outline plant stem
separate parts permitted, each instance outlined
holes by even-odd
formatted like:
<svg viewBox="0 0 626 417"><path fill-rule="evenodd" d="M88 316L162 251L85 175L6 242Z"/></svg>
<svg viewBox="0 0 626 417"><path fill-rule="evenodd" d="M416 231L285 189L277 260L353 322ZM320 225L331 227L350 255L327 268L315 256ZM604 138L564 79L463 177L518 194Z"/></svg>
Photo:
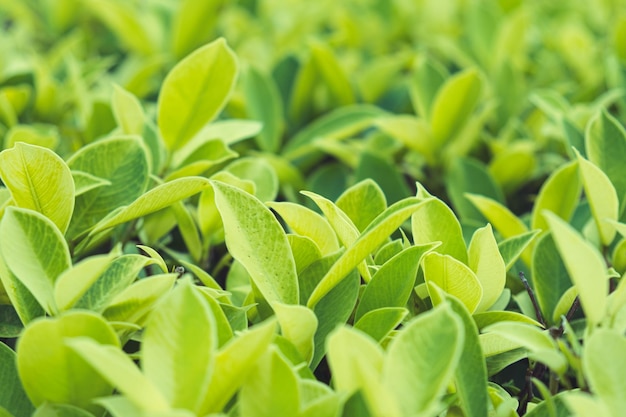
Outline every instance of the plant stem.
<svg viewBox="0 0 626 417"><path fill-rule="evenodd" d="M547 328L547 324L544 318L533 290L530 286L528 281L525 276L523 272L519 271L519 276L530 298L534 308L537 319L542 325L545 328Z"/></svg>

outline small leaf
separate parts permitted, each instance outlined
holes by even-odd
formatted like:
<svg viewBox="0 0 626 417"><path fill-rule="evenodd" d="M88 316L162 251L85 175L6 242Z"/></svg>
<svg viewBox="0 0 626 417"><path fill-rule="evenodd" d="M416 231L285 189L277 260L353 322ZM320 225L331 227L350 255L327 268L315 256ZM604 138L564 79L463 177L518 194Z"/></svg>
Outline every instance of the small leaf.
<svg viewBox="0 0 626 417"><path fill-rule="evenodd" d="M211 378L217 345L216 321L207 304L196 291L189 280L184 280L161 301L158 308L151 313L142 339L141 350L141 362L144 373L155 385L173 408L182 408L193 411L199 409L200 403Z"/></svg>
<svg viewBox="0 0 626 417"><path fill-rule="evenodd" d="M522 234L505 239L498 244L498 248L505 262L506 269L507 271L513 266L520 256L540 232L539 230L533 230Z"/></svg>
<svg viewBox="0 0 626 417"><path fill-rule="evenodd" d="M82 171L72 170L71 172L74 182L76 188L75 197L81 195L96 188L104 186L110 186L111 182L107 180L102 179L95 176Z"/></svg>
<svg viewBox="0 0 626 417"><path fill-rule="evenodd" d="M254 195L260 200L264 202L274 200L278 192L279 187L278 178L275 171L269 163L263 159L259 158L245 157L247 158L239 158L224 169L228 172L243 180L250 180L256 185Z"/></svg>
<svg viewBox="0 0 626 417"><path fill-rule="evenodd" d="M85 259L63 272L58 278L55 283L54 290L54 298L59 310L64 311L72 307L105 270L111 262L111 257L107 255L97 255Z"/></svg>
<svg viewBox="0 0 626 417"><path fill-rule="evenodd" d="M16 312L22 324L27 324L35 318L45 315L45 311L33 295L14 273L9 270L2 254L0 245L0 279L4 290Z"/></svg>
<svg viewBox="0 0 626 417"><path fill-rule="evenodd" d="M268 76L251 65L244 74L243 81L243 88L246 99L246 107L249 118L261 121L263 123L263 127L257 138L257 144L261 150L268 152L276 153L280 147L283 132L285 127L283 117L283 104L277 87L272 77Z"/></svg>
<svg viewBox="0 0 626 417"><path fill-rule="evenodd" d="M339 245L336 234L326 219L314 211L299 204L288 202L268 202L267 206L278 213L284 221L294 233L310 238L316 244L323 255L335 252L339 249Z"/></svg>
<svg viewBox="0 0 626 417"><path fill-rule="evenodd" d="M27 415L31 415L34 410L33 406L28 398L20 381L16 365L16 353L4 343L0 343L0 378L3 389L0 392L0 410L5 410L16 416Z"/></svg>
<svg viewBox="0 0 626 417"><path fill-rule="evenodd" d="M589 203L594 221L599 233L603 245L608 246L612 241L616 233L615 226L606 220L610 220L617 221L619 216L619 203L616 191L609 178L602 170L592 163L585 159L577 153L582 181L586 196Z"/></svg>
<svg viewBox="0 0 626 417"><path fill-rule="evenodd" d="M144 114L143 109L138 99L131 93L125 90L117 84L114 84L113 89L112 103L111 106L118 125L124 134L133 135L142 135L144 128Z"/></svg>
<svg viewBox="0 0 626 417"><path fill-rule="evenodd" d="M18 143L12 148L0 152L0 177L11 193L12 199L18 207L34 210L44 215L54 222L63 234L67 229L74 209L74 184L71 172L65 162L51 150L38 146Z"/></svg>
<svg viewBox="0 0 626 417"><path fill-rule="evenodd" d="M71 266L70 254L67 244L60 231L53 222L36 211L12 207L8 207L0 223L0 251L8 268L32 294L46 311L50 314L57 312L53 293L53 286L60 274Z"/></svg>
<svg viewBox="0 0 626 417"><path fill-rule="evenodd" d="M335 55L329 46L318 42L314 42L311 47L311 53L312 59L321 77L325 82L331 95L338 106L346 106L354 103L355 99L350 82L347 75L339 63Z"/></svg>
<svg viewBox="0 0 626 417"><path fill-rule="evenodd" d="M354 328L359 330L370 336L376 341L380 342L393 330L400 325L402 321L408 314L408 309L401 307L385 307L369 311L360 317L354 324Z"/></svg>
<svg viewBox="0 0 626 417"><path fill-rule="evenodd" d="M562 166L551 174L541 188L533 207L531 225L532 229L548 230L548 226L542 215L543 210L549 210L556 214L564 220L569 221L579 201L582 189L582 185L580 179L577 161L573 161Z"/></svg>
<svg viewBox="0 0 626 417"><path fill-rule="evenodd" d="M39 406L45 401L75 405L79 407L93 410L91 402L94 398L111 394L112 387L102 378L78 355L66 346L65 342L70 338L81 336L96 345L101 344L117 349L119 342L109 324L96 314L82 311L73 311L56 318L40 319L31 323L21 336L17 352L17 367L24 389L35 406Z"/></svg>
<svg viewBox="0 0 626 417"><path fill-rule="evenodd" d="M483 290L481 284L472 270L461 262L449 255L442 255L436 252L432 252L425 255L422 262L422 266L426 283L430 282L434 283L445 292L459 299L471 313L475 312L477 307L480 303L483 295Z"/></svg>
<svg viewBox="0 0 626 417"><path fill-rule="evenodd" d="M186 143L206 124L215 118L225 105L234 87L238 72L236 57L223 38L221 38L198 49L183 59L170 71L163 82L158 101L158 126L168 150L175 150L180 148Z"/></svg>
<svg viewBox="0 0 626 417"><path fill-rule="evenodd" d="M304 306L276 303L273 307L281 329L282 335L294 345L303 359L309 363L313 356L314 344L314 335L317 329L318 322L314 312Z"/></svg>
<svg viewBox="0 0 626 417"><path fill-rule="evenodd" d="M477 104L480 97L482 86L482 82L478 72L476 69L471 68L463 71L449 78L442 86L434 99L430 119L433 138L438 147L440 147L457 133L466 122Z"/></svg>
<svg viewBox="0 0 626 417"><path fill-rule="evenodd" d="M553 238L572 281L577 288L582 306L590 327L600 323L605 315L609 286L606 274L606 267L599 251L581 237L573 228L555 215L546 211L544 215L552 231Z"/></svg>
<svg viewBox="0 0 626 417"><path fill-rule="evenodd" d="M361 231L365 229L375 218L387 208L387 204L385 195L379 185L371 179L367 179L361 181L347 189L336 201L336 205L352 220L357 229Z"/></svg>
<svg viewBox="0 0 626 417"><path fill-rule="evenodd" d="M429 199L423 200L415 197L402 200L392 205L374 219L353 244L346 251L332 267L317 286L311 295L307 303L309 307L313 306L343 279L347 276L350 271L358 265L388 238L391 233L401 226L405 220L431 200Z"/></svg>
<svg viewBox="0 0 626 417"><path fill-rule="evenodd" d="M370 311L385 307L404 307L409 299L411 293L415 285L418 268L421 260L424 255L437 247L436 243L422 245L409 247L393 257L382 265L380 269L375 273L363 292L355 314L355 320L359 320L363 315Z"/></svg>
<svg viewBox="0 0 626 417"><path fill-rule="evenodd" d="M450 208L439 199L431 198L425 202L423 206L411 216L411 226L415 245L436 242L442 242L435 250L439 253L449 255L462 262L467 264L467 251L460 224L456 217Z"/></svg>
<svg viewBox="0 0 626 417"><path fill-rule="evenodd" d="M404 415L432 415L439 409L441 398L454 375L464 347L464 331L462 321L447 304L442 304L430 311L418 316L405 326L403 330L390 343L384 360L382 376L383 384L394 396Z"/></svg>
<svg viewBox="0 0 626 417"><path fill-rule="evenodd" d="M477 230L472 237L468 250L468 254L469 258L468 262L469 266L475 273L477 278L480 283L483 290L483 296L477 309L478 311L485 310L492 306L498 299L503 291L506 278L506 269L504 261L499 251L497 243L490 224Z"/></svg>
<svg viewBox="0 0 626 417"><path fill-rule="evenodd" d="M233 257L242 263L267 301L271 304L275 302L281 302L287 304L298 304L298 284L294 259L285 234L281 226L268 208L256 198L232 186L220 182L212 181L215 194L215 200L224 224L226 243Z"/></svg>

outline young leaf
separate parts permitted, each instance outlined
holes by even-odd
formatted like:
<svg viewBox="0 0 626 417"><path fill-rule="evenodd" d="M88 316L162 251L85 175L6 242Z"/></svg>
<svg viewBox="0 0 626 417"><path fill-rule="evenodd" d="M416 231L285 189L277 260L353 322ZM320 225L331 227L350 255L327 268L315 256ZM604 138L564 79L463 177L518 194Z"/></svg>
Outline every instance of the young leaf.
<svg viewBox="0 0 626 417"><path fill-rule="evenodd" d="M400 325L402 321L408 314L408 309L401 307L384 307L369 311L360 317L354 324L354 328L359 330L368 335L375 340L380 342L393 330Z"/></svg>
<svg viewBox="0 0 626 417"><path fill-rule="evenodd" d="M550 212L545 212L544 215L552 231L552 235L561 256L571 279L578 290L580 301L588 321L589 326L594 326L600 323L605 315L609 286L604 262L600 253L584 239L570 226L558 217Z"/></svg>
<svg viewBox="0 0 626 417"><path fill-rule="evenodd" d="M84 364L88 364L101 376L114 386L139 409L148 412L163 412L170 409L166 399L151 380L144 376L127 354L115 346L110 346L96 343L92 340L84 337L73 337L66 341L67 348L81 358Z"/></svg>
<svg viewBox="0 0 626 417"><path fill-rule="evenodd" d="M171 50L175 58L179 60L189 53L208 39L215 28L216 22L224 5L224 1L198 2L194 0L185 0L176 5L176 12L174 15L171 30Z"/></svg>
<svg viewBox="0 0 626 417"><path fill-rule="evenodd" d="M520 256L540 232L539 230L533 230L528 232L502 240L498 245L498 249L501 254L503 259L505 262L505 266L507 271L513 266Z"/></svg>
<svg viewBox="0 0 626 417"><path fill-rule="evenodd" d="M246 106L247 112L250 118L263 122L263 128L257 138L257 144L262 151L276 153L281 145L282 134L284 130L283 109L283 104L277 87L272 77L268 76L251 65L245 73L243 79L243 88L246 99Z"/></svg>
<svg viewBox="0 0 626 417"><path fill-rule="evenodd" d="M314 335L317 329L318 322L314 312L304 306L275 303L273 307L281 329L282 335L288 340L293 343L301 357L309 363L313 357L314 345Z"/></svg>
<svg viewBox="0 0 626 417"><path fill-rule="evenodd" d="M151 314L144 333L141 348L141 362L144 373L158 388L172 407L195 411L199 409L211 377L217 346L216 321L207 304L196 291L189 280L183 280L176 288L165 297Z"/></svg>
<svg viewBox="0 0 626 417"><path fill-rule="evenodd" d="M214 364L214 371L208 388L205 392L204 398L198 416L221 411L234 394L245 381L259 359L267 349L275 333L276 325L275 320L268 320L250 329L245 331L233 339L216 354Z"/></svg>
<svg viewBox="0 0 626 417"><path fill-rule="evenodd" d="M626 382L623 377L625 369L624 364L620 359L626 350L626 340L622 334L605 329L597 329L586 341L582 358L583 368L588 379L592 392L599 396L610 411L612 415L617 416L621 414L626 406L626 399L623 394L626 390Z"/></svg>
<svg viewBox="0 0 626 417"><path fill-rule="evenodd" d="M260 200L264 202L274 200L278 192L279 187L278 178L275 171L270 164L263 159L259 158L246 157L238 159L226 167L225 171L230 173L243 180L250 180L256 185L254 195Z"/></svg>
<svg viewBox="0 0 626 417"><path fill-rule="evenodd" d="M370 311L385 307L404 307L409 299L410 295L414 288L418 269L420 261L425 254L437 247L436 243L413 246L402 251L383 264L379 270L375 273L363 292L355 314L355 320L359 320L363 315Z"/></svg>
<svg viewBox="0 0 626 417"><path fill-rule="evenodd" d="M67 244L60 231L53 222L36 211L12 207L8 207L0 223L0 251L8 268L32 294L43 308L50 314L56 313L56 305L54 299L53 286L60 274L71 266L70 254Z"/></svg>
<svg viewBox="0 0 626 417"><path fill-rule="evenodd" d="M567 272L566 267L562 260L553 237L551 234L544 234L537 241L533 251L531 276L536 297L544 317L552 324L557 324L551 321L556 307L563 294L573 285ZM557 321L560 322L560 316Z"/></svg>
<svg viewBox="0 0 626 417"><path fill-rule="evenodd" d="M252 369L249 376L243 383L239 396L239 408L242 415L262 417L292 417L298 415L300 404L299 392L297 376L285 357L275 348L271 348L263 355Z"/></svg>
<svg viewBox="0 0 626 417"><path fill-rule="evenodd" d="M445 142L451 139L458 132L468 119L478 102L482 87L482 82L478 72L476 69L471 68L461 72L449 78L442 86L434 99L430 119L433 138L437 147L441 147Z"/></svg>
<svg viewBox="0 0 626 417"><path fill-rule="evenodd" d="M198 193L211 186L209 180L202 177L186 177L161 184L142 195L136 200L116 213L114 216L106 218L100 222L91 230L90 234L94 234L104 230L157 211L169 206L176 202Z"/></svg>
<svg viewBox="0 0 626 417"><path fill-rule="evenodd" d="M329 335L327 343L328 361L333 377L334 386L337 391L348 395L361 391L372 416L379 417L398 417L402 415L388 387L384 386L381 380L381 372L383 367L384 357L381 347L360 331L344 326L336 329Z"/></svg>
<svg viewBox="0 0 626 417"><path fill-rule="evenodd" d="M54 298L57 306L60 311L64 311L70 309L93 284L104 271L112 261L111 257L107 255L97 255L85 259L63 272L58 278L55 283L54 290Z"/></svg>
<svg viewBox="0 0 626 417"><path fill-rule="evenodd" d="M468 264L470 268L474 271L483 291L483 295L479 304L476 308L477 311L484 311L493 305L498 299L503 291L506 279L506 267L501 255L494 235L490 223L486 226L479 229L475 232L469 245L468 252L469 259Z"/></svg>
<svg viewBox="0 0 626 417"><path fill-rule="evenodd" d="M619 205L618 196L614 187L609 178L602 170L592 163L585 159L578 153L577 154L582 181L586 196L589 203L596 227L597 227L603 245L608 246L612 241L615 236L616 232L615 226L606 220L617 221L619 216Z"/></svg>
<svg viewBox="0 0 626 417"><path fill-rule="evenodd" d="M614 187L621 202L621 209L623 212L626 202L623 197L626 196L626 180L623 174L622 163L626 158L626 131L619 121L605 110L603 110L592 119L587 126L585 134L585 147L588 159L605 173Z"/></svg>
<svg viewBox="0 0 626 417"><path fill-rule="evenodd" d="M82 408L93 409L91 402L94 398L110 394L113 388L102 378L78 355L66 346L65 342L70 338L80 336L91 339L91 343L96 344L108 345L115 348L119 347L119 341L109 324L96 314L83 311L73 311L56 318L40 319L31 323L25 330L20 339L17 349L17 368L25 390L34 405L38 406L45 401L75 405Z"/></svg>
<svg viewBox="0 0 626 417"><path fill-rule="evenodd" d="M256 198L232 186L220 182L212 181L215 194L215 201L224 224L226 243L233 257L243 264L265 298L269 303L280 302L287 304L298 304L299 298L298 283L294 259L285 234L281 226L268 208Z"/></svg>
<svg viewBox="0 0 626 417"><path fill-rule="evenodd" d="M238 66L235 55L227 45L225 39L221 38L198 49L179 62L168 74L163 82L158 101L158 125L167 148L172 151L180 148L188 142L202 127L215 118L225 105L234 87L238 72Z"/></svg>
<svg viewBox="0 0 626 417"><path fill-rule="evenodd" d="M145 117L142 106L139 101L135 96L115 83L113 86L112 107L113 112L118 125L121 129L122 133L129 135L142 135L144 130L144 121Z"/></svg>
<svg viewBox="0 0 626 417"><path fill-rule="evenodd" d="M442 255L432 251L424 256L422 265L424 272L424 278L426 283L430 282L434 283L445 292L461 300L470 313L474 313L483 296L483 290L481 284L472 270L461 262L449 255Z"/></svg>
<svg viewBox="0 0 626 417"><path fill-rule="evenodd" d="M363 230L381 213L386 209L387 205L385 195L379 185L371 179L365 179L347 189L336 201L337 207L343 211L352 221L359 231Z"/></svg>
<svg viewBox="0 0 626 417"><path fill-rule="evenodd" d="M564 220L569 221L579 201L582 188L579 174L578 161L573 161L562 166L552 173L541 188L533 207L532 213L531 228L536 229L547 230L548 226L542 215L543 210L549 210L556 214Z"/></svg>
<svg viewBox="0 0 626 417"><path fill-rule="evenodd" d="M328 45L318 42L314 42L311 46L311 51L312 59L318 71L328 88L331 95L339 107L349 105L354 103L355 99L351 84L346 73L340 65L334 53Z"/></svg>
<svg viewBox="0 0 626 417"><path fill-rule="evenodd" d="M74 184L70 170L64 161L51 150L38 146L25 144L20 142L12 148L0 152L0 177L2 181L10 191L12 199L18 207L34 210L49 218L59 229L63 233L67 230L74 208Z"/></svg>
<svg viewBox="0 0 626 417"><path fill-rule="evenodd" d="M452 310L450 306L444 303L425 313L418 316L405 326L403 330L390 343L384 361L382 375L382 383L394 395L403 415L430 415L439 409L442 395L453 377L464 347L464 330L462 321Z"/></svg>
<svg viewBox="0 0 626 417"><path fill-rule="evenodd" d="M9 270L2 254L0 245L0 279L4 290L16 312L22 324L27 324L35 318L45 315L45 311L33 295L14 273Z"/></svg>
<svg viewBox="0 0 626 417"><path fill-rule="evenodd" d="M374 219L353 244L347 249L319 283L311 295L307 303L308 307L313 307L325 295L343 279L347 276L350 271L358 265L389 237L391 233L401 226L404 221L414 213L430 201L430 199L423 200L415 197L402 200L392 205Z"/></svg>
<svg viewBox="0 0 626 417"><path fill-rule="evenodd" d="M74 181L75 187L75 197L83 194L96 188L104 186L110 186L111 182L107 180L102 179L95 176L82 171L72 170L71 173Z"/></svg>
<svg viewBox="0 0 626 417"><path fill-rule="evenodd" d="M299 204L288 202L268 202L267 206L278 213L293 232L299 235L310 238L316 244L323 255L335 252L339 249L339 245L336 234L326 219L314 211Z"/></svg>
<svg viewBox="0 0 626 417"><path fill-rule="evenodd" d="M424 205L411 216L411 226L415 245L436 242L442 242L435 250L442 254L449 255L462 262L467 264L467 251L463 237L462 230L458 220L450 208L439 199L432 198L425 201Z"/></svg>

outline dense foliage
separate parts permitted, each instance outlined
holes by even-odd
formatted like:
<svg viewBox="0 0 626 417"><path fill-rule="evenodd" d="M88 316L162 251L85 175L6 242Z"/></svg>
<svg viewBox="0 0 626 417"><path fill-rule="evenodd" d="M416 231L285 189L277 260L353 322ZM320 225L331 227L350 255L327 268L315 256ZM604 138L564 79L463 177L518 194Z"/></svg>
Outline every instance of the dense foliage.
<svg viewBox="0 0 626 417"><path fill-rule="evenodd" d="M621 1L417 0L238 0L0 0L0 367L0 416L137 417L239 416L243 417L576 416L619 417L626 408L626 209L626 5Z"/></svg>

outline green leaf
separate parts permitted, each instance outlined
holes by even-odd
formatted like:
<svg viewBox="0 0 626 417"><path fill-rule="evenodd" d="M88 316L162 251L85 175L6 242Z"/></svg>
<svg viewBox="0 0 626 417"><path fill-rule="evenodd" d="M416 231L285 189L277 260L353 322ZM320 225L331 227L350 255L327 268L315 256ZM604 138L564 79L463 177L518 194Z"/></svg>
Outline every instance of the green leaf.
<svg viewBox="0 0 626 417"><path fill-rule="evenodd" d="M201 177L186 177L161 184L145 193L132 203L121 210L116 212L114 216L107 218L100 222L91 230L90 234L94 234L157 211L170 206L176 202L196 194L209 187L210 183L208 179Z"/></svg>
<svg viewBox="0 0 626 417"><path fill-rule="evenodd" d="M408 310L403 307L385 307L371 310L364 314L355 322L354 327L368 335L378 342L380 342L393 330L400 325L402 321L408 314Z"/></svg>
<svg viewBox="0 0 626 417"><path fill-rule="evenodd" d="M442 85L433 101L432 112L430 118L431 127L435 143L438 148L453 137L462 127L466 122L476 106L479 100L482 88L482 82L477 69L470 68L452 76Z"/></svg>
<svg viewBox="0 0 626 417"><path fill-rule="evenodd" d="M448 76L446 68L437 61L428 56L426 56L419 60L414 71L409 80L410 95L412 103L418 115L426 119L430 119L433 105L438 92Z"/></svg>
<svg viewBox="0 0 626 417"><path fill-rule="evenodd" d="M50 314L56 313L56 306L54 301L53 286L60 274L71 266L70 254L66 242L58 228L48 218L37 212L22 208L8 207L0 223L0 251L8 268L32 294L43 308Z"/></svg>
<svg viewBox="0 0 626 417"><path fill-rule="evenodd" d="M404 415L432 415L441 407L441 398L454 375L464 347L464 332L463 323L448 304L441 304L429 312L419 315L404 327L402 331L390 343L384 360L382 376L383 385L391 391Z"/></svg>
<svg viewBox="0 0 626 417"><path fill-rule="evenodd" d="M589 416L592 415L598 417L615 417L610 411L607 406L601 399L597 397L582 391L570 391L566 394L565 401L570 411L574 416L579 417Z"/></svg>
<svg viewBox="0 0 626 417"><path fill-rule="evenodd" d="M450 208L439 199L432 198L424 202L422 207L411 216L411 224L413 237L415 245L438 242L442 244L435 249L438 253L449 255L462 262L467 264L467 251L460 224L456 217Z"/></svg>
<svg viewBox="0 0 626 417"><path fill-rule="evenodd" d="M358 238L342 255L339 259L332 267L316 287L308 300L307 304L310 308L314 305L343 279L348 275L348 273L358 265L378 247L410 216L431 200L429 199L423 200L415 197L405 199L394 204L374 219Z"/></svg>
<svg viewBox="0 0 626 417"><path fill-rule="evenodd" d="M314 42L311 46L311 51L312 59L319 73L327 86L330 93L338 107L353 104L355 101L354 93L347 75L339 63L334 53L328 45L318 42Z"/></svg>
<svg viewBox="0 0 626 417"><path fill-rule="evenodd" d="M556 244L551 234L543 234L537 241L533 251L532 273L531 271L533 288L544 317L549 320L549 324L558 324L551 321L556 307L560 299L567 289L571 287L572 283L567 272L565 265L559 254Z"/></svg>
<svg viewBox="0 0 626 417"><path fill-rule="evenodd" d="M346 323L350 317L355 305L359 291L360 277L356 270L352 270L349 275L336 286L317 303L313 309L318 321L318 327L314 337L315 345L313 360L310 365L311 369L315 369L322 359L326 351L326 338L337 326ZM339 257L341 253L334 253L314 262L299 274L300 292L300 303L304 304L319 283Z"/></svg>
<svg viewBox="0 0 626 417"><path fill-rule="evenodd" d="M143 411L162 412L169 410L169 406L166 400L155 384L142 373L133 362L130 357L117 347L99 344L85 337L76 337L66 340L67 349L72 351L101 376L111 384L138 408Z"/></svg>
<svg viewBox="0 0 626 417"><path fill-rule="evenodd" d="M326 219L314 211L299 204L288 202L268 202L267 206L278 213L283 220L294 233L310 238L317 246L323 255L335 252L339 249L339 245L336 234Z"/></svg>
<svg viewBox="0 0 626 417"><path fill-rule="evenodd" d="M347 137L360 131L372 124L377 117L384 114L381 110L376 107L367 105L353 105L341 107L316 120L297 133L285 146L283 152L283 156L291 161L308 154L315 149L312 143L319 138L334 139L339 139Z"/></svg>
<svg viewBox="0 0 626 417"><path fill-rule="evenodd" d="M110 181L102 179L92 175L85 172L73 170L71 172L74 182L76 188L75 193L75 197L83 194L96 188L104 186L109 186L112 184Z"/></svg>
<svg viewBox="0 0 626 417"><path fill-rule="evenodd" d="M616 191L609 178L602 170L592 163L585 159L577 153L582 181L586 196L590 206L593 218L601 239L603 245L608 246L612 241L615 236L616 232L615 226L606 220L618 221L619 203Z"/></svg>
<svg viewBox="0 0 626 417"><path fill-rule="evenodd" d="M409 115L390 115L381 117L376 120L376 126L383 132L398 140L409 149L417 152L425 157L431 163L433 159L430 127L426 121L417 117Z"/></svg>
<svg viewBox="0 0 626 417"><path fill-rule="evenodd" d="M0 279L2 282L2 286L15 310L22 324L27 324L35 318L45 315L45 312L37 300L24 284L20 280L7 266L1 251L0 245Z"/></svg>
<svg viewBox="0 0 626 417"><path fill-rule="evenodd" d="M216 21L217 21L225 2L220 0L219 1L199 2L192 0L183 1L176 5L176 12L173 18L171 33L171 49L177 60L179 60L208 39L215 28Z"/></svg>
<svg viewBox="0 0 626 417"><path fill-rule="evenodd" d="M271 201L275 198L278 192L279 185L276 173L270 164L263 159L250 157L248 158L239 158L224 169L242 180L251 180L256 186L254 194L257 198L263 202Z"/></svg>
<svg viewBox="0 0 626 417"><path fill-rule="evenodd" d="M505 322L509 321L514 322L519 322L531 324L537 327L541 327L541 324L535 320L523 314L513 311L485 311L487 312L477 313L472 316L478 328L482 330L485 326L499 322Z"/></svg>
<svg viewBox="0 0 626 417"><path fill-rule="evenodd" d="M619 121L605 110L603 110L592 119L587 126L585 134L585 147L588 159L605 173L614 187L618 197L621 203L620 208L623 213L626 202L626 179L623 174L622 164L626 157L626 131Z"/></svg>
<svg viewBox="0 0 626 417"><path fill-rule="evenodd" d="M111 103L112 110L118 125L121 129L122 133L129 135L142 135L144 130L144 121L145 117L143 109L139 101L135 96L118 85L114 83L113 88L113 93Z"/></svg>
<svg viewBox="0 0 626 417"><path fill-rule="evenodd" d="M387 205L385 195L379 185L371 179L365 179L347 189L336 201L337 207L343 211L352 221L359 231L363 230L381 213L386 209Z"/></svg>
<svg viewBox="0 0 626 417"><path fill-rule="evenodd" d="M288 234L287 236L295 262L298 275L307 267L312 263L322 258L323 256L318 247L310 238L294 234Z"/></svg>
<svg viewBox="0 0 626 417"><path fill-rule="evenodd" d="M98 255L89 257L74 265L62 273L55 282L54 289L54 296L55 302L59 310L64 311L70 309L96 281L112 261L111 257L107 255Z"/></svg>
<svg viewBox="0 0 626 417"><path fill-rule="evenodd" d="M367 149L360 152L358 163L354 172L354 180L359 181L370 179L376 182L382 190L386 199L390 203L394 203L404 198L411 196L413 192L408 186L405 178L402 173L398 170L397 163L394 159L381 153L377 146L373 145L371 150Z"/></svg>
<svg viewBox="0 0 626 417"><path fill-rule="evenodd" d="M218 342L215 319L207 304L196 291L189 280L182 280L175 289L166 296L151 314L142 339L141 352L141 362L144 373L158 388L172 407L195 411L199 409L210 380Z"/></svg>
<svg viewBox="0 0 626 417"><path fill-rule="evenodd" d="M76 202L73 216L67 233L68 237L73 238L89 229L117 208L131 203L145 191L149 178L149 166L146 150L139 136L116 136L95 142L83 147L68 160L68 164L72 170L82 171L96 177L111 182L110 186L98 187L76 197Z"/></svg>
<svg viewBox="0 0 626 417"><path fill-rule="evenodd" d="M469 258L468 263L469 267L475 272L477 278L481 285L483 293L482 298L479 304L476 308L477 311L484 311L493 305L498 299L503 291L506 279L506 267L503 259L501 255L494 235L490 224L475 231L469 246L468 251Z"/></svg>
<svg viewBox="0 0 626 417"><path fill-rule="evenodd" d="M338 328L328 336L328 362L332 373L335 390L346 395L361 391L372 415L378 417L398 417L402 415L391 393L381 380L381 373L383 366L384 356L381 347L370 338L360 331L345 326Z"/></svg>
<svg viewBox="0 0 626 417"><path fill-rule="evenodd" d="M540 232L539 230L533 230L522 234L505 239L498 244L498 248L505 262L506 269L507 271L513 266L520 256L526 249Z"/></svg>
<svg viewBox="0 0 626 417"><path fill-rule="evenodd" d="M605 314L609 287L604 260L598 250L594 247L569 225L555 215L549 212L543 213L552 231L553 238L571 279L578 291L581 304L585 313L589 326L595 326L601 322Z"/></svg>
<svg viewBox="0 0 626 417"><path fill-rule="evenodd" d="M292 417L298 415L300 404L298 381L295 373L284 356L275 348L271 348L263 355L252 369L248 377L243 383L238 399L240 411L242 415L261 417Z"/></svg>
<svg viewBox="0 0 626 417"><path fill-rule="evenodd" d="M166 145L169 150L175 150L180 148L184 145L205 125L216 117L225 105L234 87L238 72L238 66L235 55L227 45L225 39L221 38L198 49L179 62L168 74L162 84L158 101L158 121L159 129Z"/></svg>
<svg viewBox="0 0 626 417"><path fill-rule="evenodd" d="M416 282L417 270L421 260L424 255L437 247L436 243L417 245L403 250L382 265L380 269L375 273L363 292L355 314L355 320L359 320L364 315L370 311L385 307L405 307Z"/></svg>
<svg viewBox="0 0 626 417"><path fill-rule="evenodd" d="M309 364L313 356L314 348L314 335L317 329L318 321L313 311L303 306L276 303L273 307L280 326L282 335L293 344L302 358Z"/></svg>
<svg viewBox="0 0 626 417"><path fill-rule="evenodd" d="M243 81L243 89L246 100L246 109L249 117L263 123L263 127L257 138L257 144L262 151L276 153L280 147L283 132L285 127L283 117L283 104L277 87L272 77L265 74L251 65L244 74Z"/></svg>
<svg viewBox="0 0 626 417"><path fill-rule="evenodd" d="M109 322L127 322L142 325L145 321L147 315L158 300L171 289L178 276L177 274L163 274L140 280L134 283L125 289L110 302L102 314Z"/></svg>
<svg viewBox="0 0 626 417"><path fill-rule="evenodd" d="M22 416L31 415L34 409L23 388L18 376L16 361L16 353L3 343L0 343L0 383L2 387L0 391L0 410L3 409L16 416Z"/></svg>
<svg viewBox="0 0 626 417"><path fill-rule="evenodd" d="M93 417L95 415L80 408L65 404L54 404L46 402L39 406L35 412L32 417Z"/></svg>
<svg viewBox="0 0 626 417"><path fill-rule="evenodd" d="M562 166L552 173L542 186L533 207L532 213L531 228L536 229L547 230L548 226L542 215L543 210L550 210L566 221L570 220L579 201L582 187L578 171L578 161L573 161Z"/></svg>
<svg viewBox="0 0 626 417"><path fill-rule="evenodd" d="M74 208L74 184L70 170L64 161L51 150L38 146L18 143L12 148L0 152L0 177L11 193L12 199L18 207L34 210L48 217L59 229L63 233L67 230Z"/></svg>
<svg viewBox="0 0 626 417"><path fill-rule="evenodd" d="M181 234L188 252L191 256L192 260L196 262L200 262L203 255L203 248L199 229L191 213L191 208L189 208L181 201L177 201L171 205L175 217L178 229Z"/></svg>
<svg viewBox="0 0 626 417"><path fill-rule="evenodd" d="M622 334L606 329L598 329L586 340L582 359L583 369L589 381L590 388L605 404L613 416L621 415L626 406L626 399L623 394L626 389L626 382L623 377L624 373L624 364L621 359L626 351L626 339Z"/></svg>
<svg viewBox="0 0 626 417"><path fill-rule="evenodd" d="M471 313L475 312L483 296L483 289L480 282L473 271L463 263L454 258L449 255L442 255L436 252L432 252L427 254L423 257L422 266L424 273L424 278L426 283L433 282L445 292L458 298L466 307Z"/></svg>
<svg viewBox="0 0 626 417"><path fill-rule="evenodd" d="M226 243L230 252L235 259L242 263L265 298L269 303L280 302L287 304L298 304L298 283L294 259L285 234L281 226L268 208L256 198L232 186L220 182L212 181L215 194L215 200L224 224Z"/></svg>
<svg viewBox="0 0 626 417"><path fill-rule="evenodd" d="M85 338L95 345L102 344L117 349L119 342L112 328L98 314L82 311L73 311L56 318L46 318L33 321L25 330L21 337L17 351L17 368L24 388L33 404L37 406L46 401L74 405L89 410L94 408L91 402L94 398L110 394L113 388L103 379L78 355L66 346L65 342L70 338L80 336Z"/></svg>
<svg viewBox="0 0 626 417"><path fill-rule="evenodd" d="M461 157L452 159L446 178L446 188L452 203L461 220L472 220L483 222L485 218L477 209L466 197L466 193L481 195L502 203L504 199L503 193L485 166L480 162L474 159Z"/></svg>
<svg viewBox="0 0 626 417"><path fill-rule="evenodd" d="M105 310L113 299L131 285L138 275L142 268L152 261L148 258L141 255L127 254L111 261L101 273L88 279L89 274L82 275L71 269L67 271L60 277L55 288L55 295L73 300L79 298L72 307L87 309L98 312ZM81 278L88 282L80 282Z"/></svg>
<svg viewBox="0 0 626 417"><path fill-rule="evenodd" d="M209 386L206 391L199 415L221 411L235 393L248 377L258 360L268 348L275 333L276 325L275 320L269 320L255 326L250 330L244 331L217 352L214 362L214 371Z"/></svg>

